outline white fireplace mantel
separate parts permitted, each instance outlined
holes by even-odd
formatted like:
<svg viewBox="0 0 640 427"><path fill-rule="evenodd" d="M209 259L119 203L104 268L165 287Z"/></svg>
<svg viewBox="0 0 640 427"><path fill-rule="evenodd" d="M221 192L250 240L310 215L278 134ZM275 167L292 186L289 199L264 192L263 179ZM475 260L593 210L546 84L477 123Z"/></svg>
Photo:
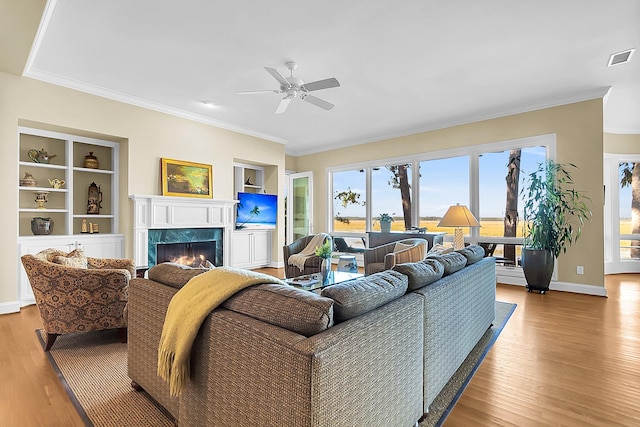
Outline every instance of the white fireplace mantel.
<svg viewBox="0 0 640 427"><path fill-rule="evenodd" d="M231 236L234 228L234 210L237 200L223 200L145 195L129 195L134 204L134 260L138 268L148 267L148 230L155 229L204 228L224 228L223 239L223 264L226 266L230 265Z"/></svg>

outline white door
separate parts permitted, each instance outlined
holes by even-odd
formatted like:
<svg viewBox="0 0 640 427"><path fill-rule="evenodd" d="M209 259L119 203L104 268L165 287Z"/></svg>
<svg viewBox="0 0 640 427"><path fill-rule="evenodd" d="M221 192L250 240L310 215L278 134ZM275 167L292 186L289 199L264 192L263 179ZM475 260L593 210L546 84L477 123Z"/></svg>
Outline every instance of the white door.
<svg viewBox="0 0 640 427"><path fill-rule="evenodd" d="M287 200L287 244L307 235L313 234L313 213L312 198L313 192L312 188L313 176L312 172L295 173L290 175L289 190L289 194Z"/></svg>

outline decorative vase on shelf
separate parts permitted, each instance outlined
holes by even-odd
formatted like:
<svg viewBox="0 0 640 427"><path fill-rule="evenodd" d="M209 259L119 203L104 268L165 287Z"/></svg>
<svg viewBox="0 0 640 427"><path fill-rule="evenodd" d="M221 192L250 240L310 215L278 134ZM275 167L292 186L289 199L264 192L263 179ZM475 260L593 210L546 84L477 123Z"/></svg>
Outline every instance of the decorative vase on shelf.
<svg viewBox="0 0 640 427"><path fill-rule="evenodd" d="M381 232L389 233L391 229L391 221L380 221L380 224Z"/></svg>
<svg viewBox="0 0 640 427"><path fill-rule="evenodd" d="M31 173L27 172L25 172L25 176L20 181L20 186L31 187L33 187L37 185L37 180L33 177Z"/></svg>
<svg viewBox="0 0 640 427"><path fill-rule="evenodd" d="M31 230L34 235L48 235L52 233L54 223L52 219L48 217L49 218L38 217L34 217L31 221Z"/></svg>
<svg viewBox="0 0 640 427"><path fill-rule="evenodd" d="M46 209L45 205L48 201L47 198L47 194L48 196L49 192L35 192L35 197L36 195L35 202L38 204L37 209L42 209L42 210Z"/></svg>
<svg viewBox="0 0 640 427"><path fill-rule="evenodd" d="M88 189L88 197L87 214L99 214L102 207L101 204L103 199L102 198L103 195L100 189L100 186L93 182L92 182Z"/></svg>
<svg viewBox="0 0 640 427"><path fill-rule="evenodd" d="M83 164L83 168L99 169L99 162L96 156L93 155L93 152L89 152L89 154L85 156Z"/></svg>

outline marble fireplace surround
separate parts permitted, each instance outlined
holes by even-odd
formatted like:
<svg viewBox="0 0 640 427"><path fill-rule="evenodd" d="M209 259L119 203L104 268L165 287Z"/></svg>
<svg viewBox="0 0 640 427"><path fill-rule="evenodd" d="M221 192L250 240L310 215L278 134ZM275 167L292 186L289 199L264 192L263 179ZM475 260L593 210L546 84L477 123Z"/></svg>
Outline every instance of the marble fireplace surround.
<svg viewBox="0 0 640 427"><path fill-rule="evenodd" d="M188 229L221 229L222 260L222 265L229 266L230 262L231 237L234 228L235 206L237 201L179 197L144 195L134 195L129 196L133 202L134 208L133 236L134 242L134 260L137 268L148 268L148 258L149 230ZM216 236L221 234L215 231Z"/></svg>

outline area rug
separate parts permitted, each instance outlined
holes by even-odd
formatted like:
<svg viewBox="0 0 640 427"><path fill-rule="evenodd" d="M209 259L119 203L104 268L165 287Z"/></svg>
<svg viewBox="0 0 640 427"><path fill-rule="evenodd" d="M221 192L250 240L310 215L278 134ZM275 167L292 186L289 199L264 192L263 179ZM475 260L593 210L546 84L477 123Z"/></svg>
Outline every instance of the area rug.
<svg viewBox="0 0 640 427"><path fill-rule="evenodd" d="M135 392L130 385L131 381L127 374L127 345L119 342L116 330L63 335L59 336L48 354L49 360L86 425L95 427L132 426L174 426L172 418L143 392ZM496 302L496 319L493 326L489 328L464 362L431 405L431 411L420 423L420 427L440 426L450 412L515 309L516 304ZM38 329L36 332L44 349L44 332Z"/></svg>

